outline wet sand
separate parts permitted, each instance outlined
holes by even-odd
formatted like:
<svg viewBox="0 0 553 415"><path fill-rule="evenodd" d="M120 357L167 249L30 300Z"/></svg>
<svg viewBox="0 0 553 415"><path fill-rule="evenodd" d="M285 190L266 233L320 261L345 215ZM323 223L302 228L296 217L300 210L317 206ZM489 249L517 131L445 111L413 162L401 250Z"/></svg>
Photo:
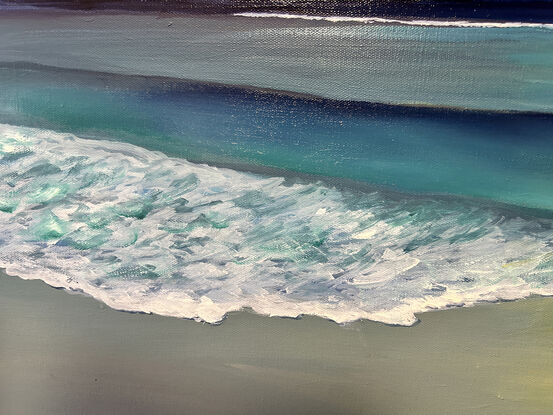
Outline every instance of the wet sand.
<svg viewBox="0 0 553 415"><path fill-rule="evenodd" d="M233 313L219 326L158 316L115 311L90 298L54 289L39 281L26 281L0 274L0 414L45 414L302 414L550 414L553 406L553 298L543 298L427 313L420 316L421 322L413 327L392 327L362 320L345 327L319 318L307 317L298 320L264 317L245 312Z"/></svg>

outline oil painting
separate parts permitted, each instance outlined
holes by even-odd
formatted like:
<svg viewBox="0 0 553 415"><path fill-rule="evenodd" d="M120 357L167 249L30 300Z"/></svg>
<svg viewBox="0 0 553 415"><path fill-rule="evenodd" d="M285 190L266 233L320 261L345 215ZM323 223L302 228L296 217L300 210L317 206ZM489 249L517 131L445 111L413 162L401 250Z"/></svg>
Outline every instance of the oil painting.
<svg viewBox="0 0 553 415"><path fill-rule="evenodd" d="M544 415L553 413L553 1L547 0L301 0L31 1L0 1L0 415L114 414L241 414L434 415L461 414Z"/></svg>

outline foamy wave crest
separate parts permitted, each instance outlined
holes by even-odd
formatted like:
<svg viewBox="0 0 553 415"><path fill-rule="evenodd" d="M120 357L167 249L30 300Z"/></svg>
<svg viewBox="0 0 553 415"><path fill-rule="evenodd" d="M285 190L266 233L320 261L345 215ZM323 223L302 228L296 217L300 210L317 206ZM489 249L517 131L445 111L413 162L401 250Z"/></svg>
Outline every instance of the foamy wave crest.
<svg viewBox="0 0 553 415"><path fill-rule="evenodd" d="M0 124L0 266L24 278L41 278L49 284L87 293L114 308L218 322L227 312L248 307L261 314L295 317L304 314L318 315L341 323L363 318L395 324L412 325L417 312L489 301L553 293L553 221L546 219L523 219L461 200L416 199L408 196L390 198L377 193L357 193L334 189L319 183L287 183L283 178L265 177L175 159L128 144L81 139L71 135Z"/></svg>
<svg viewBox="0 0 553 415"><path fill-rule="evenodd" d="M428 20L414 19L410 20L383 18L377 17L359 17L337 16L322 16L278 13L255 12L245 12L241 13L235 13L234 16L264 18L301 19L315 21L325 21L337 23L342 22L369 24L391 24L415 26L445 27L484 28L518 28L522 27L529 28L534 28L553 29L553 24L549 23L510 22L477 21L455 20Z"/></svg>

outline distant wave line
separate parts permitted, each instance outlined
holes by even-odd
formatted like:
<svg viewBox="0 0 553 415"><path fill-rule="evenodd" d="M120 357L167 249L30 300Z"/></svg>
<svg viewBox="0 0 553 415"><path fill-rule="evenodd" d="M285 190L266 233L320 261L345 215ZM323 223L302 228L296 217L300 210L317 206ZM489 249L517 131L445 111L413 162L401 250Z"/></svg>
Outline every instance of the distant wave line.
<svg viewBox="0 0 553 415"><path fill-rule="evenodd" d="M422 20L418 19L408 20L393 19L377 17L362 17L340 16L324 16L278 13L256 12L233 13L234 16L245 17L270 18L297 19L316 21L325 21L337 23L341 22L345 22L369 24L393 24L415 26L446 27L464 27L468 28L472 27L485 28L517 28L521 27L528 28L538 28L553 29L553 23L508 22L478 21L474 21L460 20L456 21L452 20Z"/></svg>

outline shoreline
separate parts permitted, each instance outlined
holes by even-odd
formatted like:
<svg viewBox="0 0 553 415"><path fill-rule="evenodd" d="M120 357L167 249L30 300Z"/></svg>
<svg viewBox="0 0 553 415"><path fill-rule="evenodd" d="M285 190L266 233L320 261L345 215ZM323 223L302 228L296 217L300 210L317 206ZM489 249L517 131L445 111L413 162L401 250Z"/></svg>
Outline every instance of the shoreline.
<svg viewBox="0 0 553 415"><path fill-rule="evenodd" d="M470 305L452 305L445 308L436 308L414 313L416 320L411 324L388 323L383 321L362 317L350 321L340 322L333 320L332 318L321 315L306 313L300 314L296 316L264 314L249 306L245 306L238 310L227 311L219 321L207 321L193 317L184 317L173 315L160 314L153 312L120 308L116 308L106 303L81 289L74 289L70 287L59 286L53 285L43 279L36 277L25 278L18 275L7 272L5 268L0 268L0 278L14 278L23 281L38 281L42 283L47 287L54 290L63 292L67 294L79 296L90 299L100 304L101 306L120 313L127 313L133 315L142 315L181 320L215 327L223 324L234 315L239 314L245 314L263 318L291 320L314 319L319 319L343 328L347 329L359 324L376 324L382 326L404 328L414 327L421 323L423 317L430 313L437 313L447 311L465 309L469 309L482 306L497 305L508 303L529 301L533 300L538 301L542 299L551 299L553 302L553 294L532 294L526 297L510 299L482 300Z"/></svg>
<svg viewBox="0 0 553 415"><path fill-rule="evenodd" d="M27 281L0 273L0 326L3 334L0 343L0 412L28 414L90 413L92 407L105 414L190 413L255 414L259 413L378 414L548 414L553 401L553 362L551 358L553 303L551 298L537 298L420 314L420 323L410 327L390 326L368 321L358 321L344 327L315 316L292 319L265 317L242 311L231 313L223 324L215 326L177 318L118 312L91 298L71 295L49 287L41 281Z"/></svg>

